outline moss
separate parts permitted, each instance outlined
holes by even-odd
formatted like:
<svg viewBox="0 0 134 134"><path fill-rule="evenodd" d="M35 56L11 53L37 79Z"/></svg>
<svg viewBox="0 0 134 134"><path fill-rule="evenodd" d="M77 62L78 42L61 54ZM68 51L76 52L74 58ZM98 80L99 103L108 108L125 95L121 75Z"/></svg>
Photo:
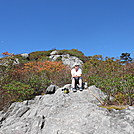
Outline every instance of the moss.
<svg viewBox="0 0 134 134"><path fill-rule="evenodd" d="M122 110L127 108L129 106L118 106L114 105L111 105L107 106L101 106L99 107L105 108L109 110L115 109L118 110Z"/></svg>

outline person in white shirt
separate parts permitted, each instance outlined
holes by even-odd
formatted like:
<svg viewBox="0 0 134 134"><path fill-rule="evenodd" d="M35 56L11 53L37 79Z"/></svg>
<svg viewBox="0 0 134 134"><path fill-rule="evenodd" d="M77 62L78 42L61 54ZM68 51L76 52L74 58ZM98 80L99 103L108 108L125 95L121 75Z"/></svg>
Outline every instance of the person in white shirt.
<svg viewBox="0 0 134 134"><path fill-rule="evenodd" d="M72 80L72 89L75 93L77 91L76 88L77 84L79 84L80 90L81 92L83 90L82 85L82 79L81 75L82 77L82 72L81 67L80 69L78 64L75 64L74 68L71 70Z"/></svg>

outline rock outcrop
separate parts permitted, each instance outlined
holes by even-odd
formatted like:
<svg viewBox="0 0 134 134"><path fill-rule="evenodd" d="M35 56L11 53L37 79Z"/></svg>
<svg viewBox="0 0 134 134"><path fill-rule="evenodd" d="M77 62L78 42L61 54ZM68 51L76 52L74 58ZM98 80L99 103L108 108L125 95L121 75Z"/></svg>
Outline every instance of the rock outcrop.
<svg viewBox="0 0 134 134"><path fill-rule="evenodd" d="M64 65L67 65L71 67L71 69L74 65L76 63L80 65L84 64L83 63L83 61L81 61L78 57L74 56L71 56L68 54L59 55L57 51L56 50L51 52L49 57L52 61L56 61L58 58L62 61Z"/></svg>
<svg viewBox="0 0 134 134"><path fill-rule="evenodd" d="M21 53L23 54L19 54L24 58L28 58L29 56L29 54L27 53Z"/></svg>
<svg viewBox="0 0 134 134"><path fill-rule="evenodd" d="M6 66L19 64L20 63L18 58L12 58L10 55L11 58L5 59L3 59L0 61L0 65Z"/></svg>
<svg viewBox="0 0 134 134"><path fill-rule="evenodd" d="M71 90L67 95L62 92L62 88L58 88L54 94L49 94L41 96L36 96L34 100L29 100L22 102L17 102L12 104L6 112L2 111L0 113L0 134L134 134L134 107L130 107L125 110L113 110L110 112L106 109L102 108L98 106L99 102L88 90L83 90L82 92L78 91L74 94ZM98 96L106 97L99 89L97 89L94 85L88 88ZM69 85L65 86L69 88Z"/></svg>

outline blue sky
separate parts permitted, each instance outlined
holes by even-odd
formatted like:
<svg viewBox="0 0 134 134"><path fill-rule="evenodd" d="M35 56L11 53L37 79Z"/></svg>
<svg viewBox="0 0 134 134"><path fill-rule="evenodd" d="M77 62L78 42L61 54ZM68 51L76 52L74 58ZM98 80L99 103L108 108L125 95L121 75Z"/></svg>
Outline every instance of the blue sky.
<svg viewBox="0 0 134 134"><path fill-rule="evenodd" d="M77 49L81 51L88 56L99 54L104 56L115 57L119 57L122 52L128 52L132 54L134 51L134 0L0 0L0 53L7 51L11 53L19 54L22 53L29 53L35 51L49 50L54 48L59 49Z"/></svg>

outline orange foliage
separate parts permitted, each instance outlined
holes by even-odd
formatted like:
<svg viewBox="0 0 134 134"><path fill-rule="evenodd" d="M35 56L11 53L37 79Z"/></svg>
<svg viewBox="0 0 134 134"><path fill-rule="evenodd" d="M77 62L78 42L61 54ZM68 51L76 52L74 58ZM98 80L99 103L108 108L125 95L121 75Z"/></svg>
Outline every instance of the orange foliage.
<svg viewBox="0 0 134 134"><path fill-rule="evenodd" d="M7 52L3 52L2 55L8 55L13 56L15 54L11 53L10 53L6 51Z"/></svg>
<svg viewBox="0 0 134 134"><path fill-rule="evenodd" d="M53 61L55 62L50 61L46 61L42 62L38 61L31 61L33 62L25 63L22 68L22 66L18 66L14 71L13 73L14 79L15 79L19 80L18 79L22 80L23 78L23 81L27 81L27 82L36 75L37 76L39 76L45 74L44 76L48 78L47 79L51 81L51 83L55 84L59 86L63 85L70 82L70 68L62 64L62 62L58 61Z"/></svg>
<svg viewBox="0 0 134 134"><path fill-rule="evenodd" d="M32 62L26 63L23 65L25 66L20 69L15 70L19 73L26 73L30 71L31 72L37 72L48 71L54 73L52 72L57 72L61 71L67 67L61 63L63 62L59 62L55 61L54 62L50 61L46 61L42 62L38 61L39 62L34 61Z"/></svg>

